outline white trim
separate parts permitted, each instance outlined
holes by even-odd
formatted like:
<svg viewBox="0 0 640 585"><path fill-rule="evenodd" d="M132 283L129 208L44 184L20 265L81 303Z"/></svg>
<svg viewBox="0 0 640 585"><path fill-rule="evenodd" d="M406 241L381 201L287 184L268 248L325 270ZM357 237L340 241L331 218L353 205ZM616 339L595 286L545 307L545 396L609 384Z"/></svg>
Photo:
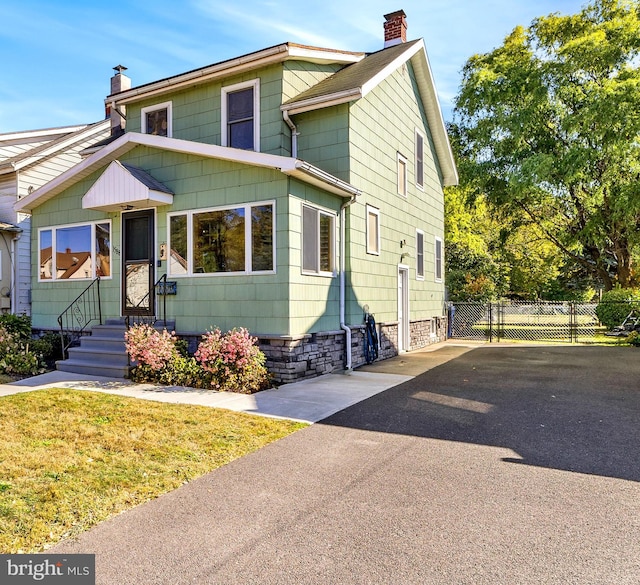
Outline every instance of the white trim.
<svg viewBox="0 0 640 585"><path fill-rule="evenodd" d="M424 252L425 232L420 229L416 229L416 280L423 281L425 280L425 263ZM420 236L422 237L422 273L420 273L420 258L418 241Z"/></svg>
<svg viewBox="0 0 640 585"><path fill-rule="evenodd" d="M272 168L309 184L315 185L341 197L350 197L361 194L355 187L303 161L290 157L237 149L185 140L131 132L127 132L122 136L21 199L14 206L14 210L30 213L34 208L57 195L72 185L83 179L140 145L170 151L268 168Z"/></svg>
<svg viewBox="0 0 640 585"><path fill-rule="evenodd" d="M425 145L426 141L425 134L420 129L416 128L415 130L414 149L414 177L416 186L419 190L424 191L425 167ZM418 164L418 140L421 139L422 143L422 172L421 181L419 181Z"/></svg>
<svg viewBox="0 0 640 585"><path fill-rule="evenodd" d="M368 204L366 206L366 252L373 255L380 256L381 251L380 216L380 210ZM376 250L370 248L369 219L370 214L371 215L376 217Z"/></svg>
<svg viewBox="0 0 640 585"><path fill-rule="evenodd" d="M173 278L198 277L213 277L247 275L263 275L276 274L276 200L271 200L227 205L198 209L192 209L167 213L167 245L168 249L167 274ZM194 259L193 224L194 215L218 211L243 208L244 212L244 220L245 267L244 271L195 273L193 263ZM273 240L272 259L272 270L252 270L252 240L251 207L272 206L272 236ZM187 244L187 271L183 274L176 274L171 272L171 217L186 216Z"/></svg>
<svg viewBox="0 0 640 585"><path fill-rule="evenodd" d="M398 276L397 292L398 304L398 352L407 352L410 348L410 310L409 265L398 264L397 272ZM399 294L402 287L402 295Z"/></svg>
<svg viewBox="0 0 640 585"><path fill-rule="evenodd" d="M96 278L96 251L95 247L96 239L96 225L101 224L108 224L111 245L109 251L109 267L110 275L100 277L106 280L113 278L113 237L112 223L111 219L106 219L51 226L46 226L38 228L37 237L38 248L37 249L37 270L38 272L37 281L41 283L89 281ZM91 263L91 275L83 278L57 278L57 268L56 264L57 254L57 244L56 231L64 229L74 228L75 227L90 227ZM51 231L51 254L52 258L51 271L51 278L41 278L41 262L42 240L42 232Z"/></svg>
<svg viewBox="0 0 640 585"><path fill-rule="evenodd" d="M125 104L141 100L152 96L176 91L178 89L188 87L224 77L228 78L232 76L273 64L279 63L293 59L301 59L309 62L326 64L335 63L346 65L362 60L367 54L310 47L288 43L279 45L191 71L169 78L160 80L116 94L108 96L105 100L105 104L109 104L115 100L117 104Z"/></svg>
<svg viewBox="0 0 640 585"><path fill-rule="evenodd" d="M335 277L337 273L336 252L336 217L335 212L327 210L313 204L302 203L300 216L301 222L301 246L300 250L301 256L300 266L301 270L301 274L309 276ZM309 270L304 268L304 207L317 212L317 232L316 249L318 253L316 270ZM331 232L330 234L331 240L330 244L331 248L330 258L331 266L331 271L324 271L320 269L320 248L321 244L320 219L321 215L328 217L331 222Z"/></svg>
<svg viewBox="0 0 640 585"><path fill-rule="evenodd" d="M151 134L146 125L146 114L159 110L166 109L167 111L167 137L173 137L172 118L172 101L169 101L142 108L141 111L141 133L146 134Z"/></svg>
<svg viewBox="0 0 640 585"><path fill-rule="evenodd" d="M407 169L408 165L408 161L406 157L399 152L397 152L396 164L397 174L397 194L406 198L408 195L408 173ZM403 174L403 183L401 186L401 177ZM403 171L401 170L401 163L403 166ZM403 193L401 187L405 188Z"/></svg>
<svg viewBox="0 0 640 585"><path fill-rule="evenodd" d="M221 146L228 147L228 95L235 92L250 88L253 89L253 147L253 152L260 152L260 79L258 78L250 81L222 87L221 92Z"/></svg>
<svg viewBox="0 0 640 585"><path fill-rule="evenodd" d="M444 246L443 239L437 236L436 236L434 240L434 276L435 282L439 283L443 282L444 276ZM438 261L437 250L438 252L438 244L440 244L440 257ZM438 272L440 272L440 276L438 276Z"/></svg>

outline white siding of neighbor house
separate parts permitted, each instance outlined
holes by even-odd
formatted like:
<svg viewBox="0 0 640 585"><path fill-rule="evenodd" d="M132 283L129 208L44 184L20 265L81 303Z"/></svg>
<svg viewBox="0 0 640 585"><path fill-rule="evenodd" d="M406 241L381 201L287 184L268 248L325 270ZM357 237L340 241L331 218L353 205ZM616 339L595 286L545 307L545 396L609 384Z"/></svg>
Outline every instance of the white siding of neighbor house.
<svg viewBox="0 0 640 585"><path fill-rule="evenodd" d="M12 260L15 264L15 293L16 306L11 309L16 314L31 314L31 218L22 214L16 213L13 207L17 199L27 195L30 188L37 189L67 170L82 161L81 151L90 147L100 140L107 138L110 132L107 124L102 126L89 128L79 136L76 141L59 147L63 150L51 154L43 153L35 153L32 160L21 158L21 163L26 165L16 172L0 175L0 220L18 226L23 230L15 246L15 256ZM0 145L0 163L9 159L27 152L60 137L65 133L51 134L48 140L36 140L19 144ZM8 250L2 259L6 262L11 262ZM69 221L74 220L70 216Z"/></svg>

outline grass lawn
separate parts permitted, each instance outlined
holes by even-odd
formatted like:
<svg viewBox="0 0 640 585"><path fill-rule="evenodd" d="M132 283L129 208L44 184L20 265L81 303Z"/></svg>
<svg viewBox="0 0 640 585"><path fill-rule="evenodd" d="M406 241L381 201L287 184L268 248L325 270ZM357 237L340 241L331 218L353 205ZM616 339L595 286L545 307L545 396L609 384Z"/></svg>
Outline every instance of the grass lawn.
<svg viewBox="0 0 640 585"><path fill-rule="evenodd" d="M116 514L174 489L191 480L306 426L296 422L273 419L199 406L166 404L95 392L64 389L48 389L0 397L0 553L41 552L60 540L75 535Z"/></svg>

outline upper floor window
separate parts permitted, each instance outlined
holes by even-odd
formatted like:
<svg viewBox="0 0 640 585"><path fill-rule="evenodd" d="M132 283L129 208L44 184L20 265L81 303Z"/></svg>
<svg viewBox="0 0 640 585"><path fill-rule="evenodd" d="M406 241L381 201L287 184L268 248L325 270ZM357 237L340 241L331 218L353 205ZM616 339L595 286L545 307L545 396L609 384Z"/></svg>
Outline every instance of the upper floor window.
<svg viewBox="0 0 640 585"><path fill-rule="evenodd" d="M420 230L416 230L416 276L417 280L424 280L424 232Z"/></svg>
<svg viewBox="0 0 640 585"><path fill-rule="evenodd" d="M259 121L259 79L222 88L222 145L240 149L260 151Z"/></svg>
<svg viewBox="0 0 640 585"><path fill-rule="evenodd" d="M39 280L93 279L98 276L103 277L111 276L110 264L111 266L110 222L51 227L39 230Z"/></svg>
<svg viewBox="0 0 640 585"><path fill-rule="evenodd" d="M422 189L424 186L424 136L416 129L415 159L415 178L417 186Z"/></svg>
<svg viewBox="0 0 640 585"><path fill-rule="evenodd" d="M397 186L398 194L407 197L407 159L401 154L397 152Z"/></svg>
<svg viewBox="0 0 640 585"><path fill-rule="evenodd" d="M335 267L335 215L323 211L316 208L304 205L303 209L302 228L302 269L303 273L333 275Z"/></svg>
<svg viewBox="0 0 640 585"><path fill-rule="evenodd" d="M141 125L142 133L168 137L172 136L172 102L166 102L141 109Z"/></svg>
<svg viewBox="0 0 640 585"><path fill-rule="evenodd" d="M367 205L366 209L367 217L367 254L380 255L380 213L379 209Z"/></svg>
<svg viewBox="0 0 640 585"><path fill-rule="evenodd" d="M442 282L443 276L443 240L437 236L435 239L435 278L436 282Z"/></svg>
<svg viewBox="0 0 640 585"><path fill-rule="evenodd" d="M274 221L275 223L274 203L260 203L175 214L169 217L169 273L173 276L195 274L245 273L270 272L275 271Z"/></svg>

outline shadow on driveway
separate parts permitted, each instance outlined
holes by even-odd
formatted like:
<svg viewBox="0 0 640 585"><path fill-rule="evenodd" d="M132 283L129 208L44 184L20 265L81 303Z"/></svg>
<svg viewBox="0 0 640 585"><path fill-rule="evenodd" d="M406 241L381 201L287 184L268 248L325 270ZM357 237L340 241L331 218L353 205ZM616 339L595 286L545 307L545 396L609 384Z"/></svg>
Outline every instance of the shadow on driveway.
<svg viewBox="0 0 640 585"><path fill-rule="evenodd" d="M628 347L542 346L538 347L482 346L423 373L411 380L325 419L322 424L483 445L509 448L518 455L502 459L508 462L617 478L640 481L640 350Z"/></svg>

